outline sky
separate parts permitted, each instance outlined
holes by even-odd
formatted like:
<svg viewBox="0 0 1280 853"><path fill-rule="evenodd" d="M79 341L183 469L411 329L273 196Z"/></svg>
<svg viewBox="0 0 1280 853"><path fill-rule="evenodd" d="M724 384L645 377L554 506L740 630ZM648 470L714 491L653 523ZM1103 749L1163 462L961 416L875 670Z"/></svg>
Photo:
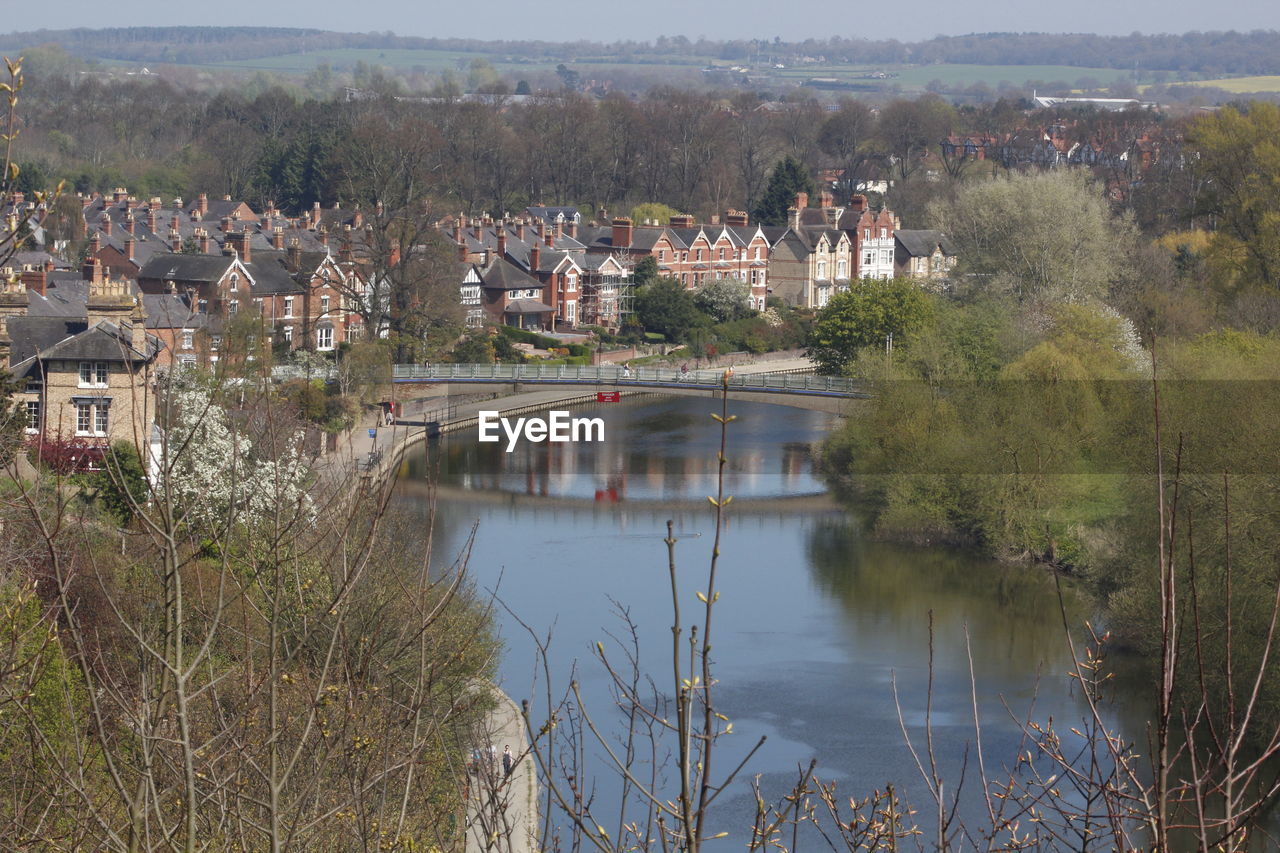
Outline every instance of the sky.
<svg viewBox="0 0 1280 853"><path fill-rule="evenodd" d="M641 3L513 0L361 0L277 0L271 3L189 3L182 0L55 0L51 3L22 3L0 0L6 8L0 20L0 31L14 32L47 28L164 25L225 25L309 27L346 32L392 31L398 35L563 41L584 39L607 42L629 39L650 40L660 35L704 36L711 39L781 37L786 40L834 36L911 40L976 32L1092 32L1107 34L1224 30L1280 29L1280 3L1273 0L1224 0L1215 4L1192 0L1082 0L1069 4L994 2L960 3L953 0L910 0L905 4L811 3L796 7L778 0L645 0Z"/></svg>

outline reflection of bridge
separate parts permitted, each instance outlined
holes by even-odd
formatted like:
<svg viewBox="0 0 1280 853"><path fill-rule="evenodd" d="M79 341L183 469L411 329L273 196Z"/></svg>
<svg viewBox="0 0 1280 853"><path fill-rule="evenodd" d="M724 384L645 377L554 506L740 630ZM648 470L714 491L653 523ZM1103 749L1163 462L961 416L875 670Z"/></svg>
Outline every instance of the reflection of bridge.
<svg viewBox="0 0 1280 853"><path fill-rule="evenodd" d="M706 497L631 499L614 502L597 500L589 497L545 496L518 492L487 489L468 489L456 486L433 484L420 480L401 478L396 486L402 496L417 496L427 499L431 498L452 504L460 502L496 506L552 510L596 511L613 513L658 514L676 512L698 513L711 509ZM837 511L840 505L827 493L750 497L735 497L730 506L736 516L772 515L779 512L806 514Z"/></svg>

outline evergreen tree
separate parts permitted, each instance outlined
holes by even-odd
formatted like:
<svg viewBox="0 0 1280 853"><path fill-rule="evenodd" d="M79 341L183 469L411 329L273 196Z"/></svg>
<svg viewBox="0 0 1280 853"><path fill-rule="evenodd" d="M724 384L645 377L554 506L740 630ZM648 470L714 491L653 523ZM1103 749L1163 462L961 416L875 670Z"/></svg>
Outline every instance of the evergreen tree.
<svg viewBox="0 0 1280 853"><path fill-rule="evenodd" d="M787 156L775 166L763 195L757 207L751 213L757 223L767 226L785 225L787 221L787 211L794 203L797 194L802 192L812 196L815 192L814 184L805 167L791 156Z"/></svg>

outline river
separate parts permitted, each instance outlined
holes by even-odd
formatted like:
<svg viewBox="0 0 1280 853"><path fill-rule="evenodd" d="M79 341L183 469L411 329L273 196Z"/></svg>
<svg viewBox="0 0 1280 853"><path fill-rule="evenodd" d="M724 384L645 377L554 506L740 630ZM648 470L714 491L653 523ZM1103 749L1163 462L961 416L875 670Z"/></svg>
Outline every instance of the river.
<svg viewBox="0 0 1280 853"><path fill-rule="evenodd" d="M735 496L724 536L714 643L717 706L735 724L725 749L738 755L763 734L769 737L723 805L717 827L743 838L753 803L745 780L758 773L767 792L783 792L799 766L817 758L817 775L838 782L842 796L863 796L892 782L923 810L926 793L900 730L898 705L912 737L922 742L929 682L929 624L933 622L933 732L941 769L954 783L973 739L969 643L988 766L1001 767L1015 757L1023 734L1008 709L1075 725L1085 708L1067 674L1072 669L1053 579L1034 567L1008 566L943 548L900 547L868 540L827 494L813 470L810 451L838 422L832 415L758 403L730 402L727 492ZM479 525L469 565L475 585L501 599L496 618L506 646L499 670L501 685L517 700L542 696L535 644L520 622L553 637L549 665L559 691L577 670L590 711L615 733L621 718L612 708L608 680L591 651L600 640L621 660L613 639L628 635L617 613L625 608L637 626L641 664L665 690L670 682L670 603L664 521L674 520L686 619L694 618L715 529L706 496L713 494L719 427L710 417L711 400L652 396L574 409L574 416L603 418L606 441L598 444L522 444L513 452L477 442L475 429L447 436L431 449L430 464L417 452L404 477L401 500L425 513L423 471L434 468L442 488L437 528L446 553L456 552L474 522ZM1069 620L1079 624L1089 615L1084 605L1068 590ZM971 796L963 809L976 818L978 800ZM971 765L967 787L978 788Z"/></svg>

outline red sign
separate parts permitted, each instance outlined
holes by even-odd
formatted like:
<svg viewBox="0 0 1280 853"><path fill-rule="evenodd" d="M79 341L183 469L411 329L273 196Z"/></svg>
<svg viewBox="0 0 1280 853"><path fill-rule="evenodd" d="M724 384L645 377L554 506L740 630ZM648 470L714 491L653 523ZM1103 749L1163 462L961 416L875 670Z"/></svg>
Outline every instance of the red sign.
<svg viewBox="0 0 1280 853"><path fill-rule="evenodd" d="M613 391L611 392L597 392L597 402L620 402L620 392Z"/></svg>

